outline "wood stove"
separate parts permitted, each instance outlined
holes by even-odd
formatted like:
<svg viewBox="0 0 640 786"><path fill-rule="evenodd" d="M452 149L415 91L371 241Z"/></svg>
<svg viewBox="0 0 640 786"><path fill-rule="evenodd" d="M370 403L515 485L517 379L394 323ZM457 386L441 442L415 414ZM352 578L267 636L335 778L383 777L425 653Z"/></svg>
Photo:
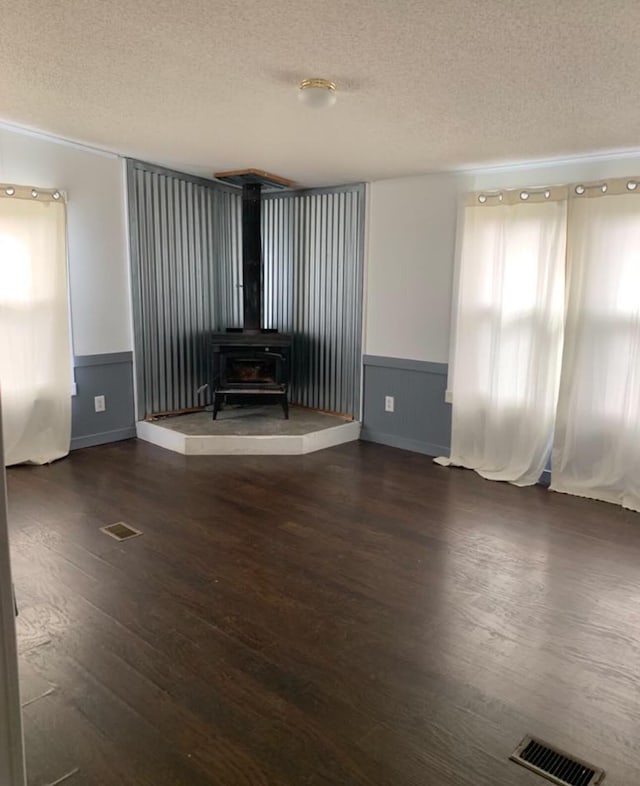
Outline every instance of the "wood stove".
<svg viewBox="0 0 640 786"><path fill-rule="evenodd" d="M211 335L211 345L213 392L213 419L224 403L256 404L275 403L282 406L285 418L288 418L288 393L291 335L262 327L262 302L263 288L261 238L261 189L264 184L272 188L286 188L292 185L290 181L255 170L245 170L241 172L217 173L215 177L242 187L243 327Z"/></svg>
<svg viewBox="0 0 640 786"><path fill-rule="evenodd" d="M282 405L284 416L288 419L288 389L291 336L277 331L262 331L253 333L240 330L213 334L211 341L213 364L213 416L215 420L223 403L258 404L273 403Z"/></svg>

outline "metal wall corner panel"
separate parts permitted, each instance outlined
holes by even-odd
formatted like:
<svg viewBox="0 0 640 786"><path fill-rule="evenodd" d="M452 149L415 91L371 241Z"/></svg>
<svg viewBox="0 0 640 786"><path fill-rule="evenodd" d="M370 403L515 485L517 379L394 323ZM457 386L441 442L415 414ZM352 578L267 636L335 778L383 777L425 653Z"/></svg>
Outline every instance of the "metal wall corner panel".
<svg viewBox="0 0 640 786"><path fill-rule="evenodd" d="M242 326L242 193L217 183L136 161L128 160L128 197L139 420L154 414L197 408L210 400L196 393L200 386L210 382L207 342L209 332ZM364 222L364 186L359 185L299 192L277 192L264 195L262 207L264 326L293 334L291 401L307 406L359 417L360 395Z"/></svg>
<svg viewBox="0 0 640 786"><path fill-rule="evenodd" d="M263 241L265 312L266 326L293 333L291 401L310 407L359 417L360 397L363 267L364 245L364 186L357 185L337 188L266 194L263 200Z"/></svg>
<svg viewBox="0 0 640 786"><path fill-rule="evenodd" d="M196 408L206 401L196 391L209 381L206 342L210 331L240 324L240 195L211 182L130 160L128 164L129 217L134 313L134 327L137 364L138 419L160 413Z"/></svg>

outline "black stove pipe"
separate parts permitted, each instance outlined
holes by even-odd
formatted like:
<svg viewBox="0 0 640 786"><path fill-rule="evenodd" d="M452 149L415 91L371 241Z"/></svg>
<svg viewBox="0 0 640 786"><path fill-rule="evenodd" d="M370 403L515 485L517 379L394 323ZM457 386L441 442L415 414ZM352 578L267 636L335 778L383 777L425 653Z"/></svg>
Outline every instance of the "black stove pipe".
<svg viewBox="0 0 640 786"><path fill-rule="evenodd" d="M243 326L245 331L260 331L262 324L262 261L261 238L261 183L244 183L242 193L242 253L243 275Z"/></svg>

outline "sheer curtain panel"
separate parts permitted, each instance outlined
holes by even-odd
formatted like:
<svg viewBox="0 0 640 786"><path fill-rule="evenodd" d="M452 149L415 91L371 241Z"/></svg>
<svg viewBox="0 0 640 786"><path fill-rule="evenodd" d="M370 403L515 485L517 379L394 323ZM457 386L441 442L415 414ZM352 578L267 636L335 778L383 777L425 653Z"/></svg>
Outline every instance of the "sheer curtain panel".
<svg viewBox="0 0 640 786"><path fill-rule="evenodd" d="M70 446L71 370L66 259L66 223L65 206L60 193L15 186L0 185L0 385L2 392L5 461L7 465L27 462L41 464L50 462L67 454Z"/></svg>
<svg viewBox="0 0 640 786"><path fill-rule="evenodd" d="M465 209L452 375L453 408L451 457L437 462L472 468L485 478L527 485L536 483L544 470L551 448L560 374L563 332L565 250L566 246L566 189L558 188L536 191L471 194Z"/></svg>
<svg viewBox="0 0 640 786"><path fill-rule="evenodd" d="M625 180L577 187L572 195L569 212L568 270L568 298L564 356L553 451L551 489L615 503L640 512L640 200L638 180Z"/></svg>

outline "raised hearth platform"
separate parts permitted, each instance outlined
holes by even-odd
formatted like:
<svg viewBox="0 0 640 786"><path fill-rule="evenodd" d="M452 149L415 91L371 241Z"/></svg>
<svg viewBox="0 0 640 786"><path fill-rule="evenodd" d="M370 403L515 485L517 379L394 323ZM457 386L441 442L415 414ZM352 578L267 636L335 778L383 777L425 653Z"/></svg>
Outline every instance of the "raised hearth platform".
<svg viewBox="0 0 640 786"><path fill-rule="evenodd" d="M202 412L137 423L137 436L141 439L184 455L301 455L359 439L361 426L359 422L294 406L290 408L290 418L286 421L277 407L227 407L218 413L217 420L212 420L211 412Z"/></svg>

